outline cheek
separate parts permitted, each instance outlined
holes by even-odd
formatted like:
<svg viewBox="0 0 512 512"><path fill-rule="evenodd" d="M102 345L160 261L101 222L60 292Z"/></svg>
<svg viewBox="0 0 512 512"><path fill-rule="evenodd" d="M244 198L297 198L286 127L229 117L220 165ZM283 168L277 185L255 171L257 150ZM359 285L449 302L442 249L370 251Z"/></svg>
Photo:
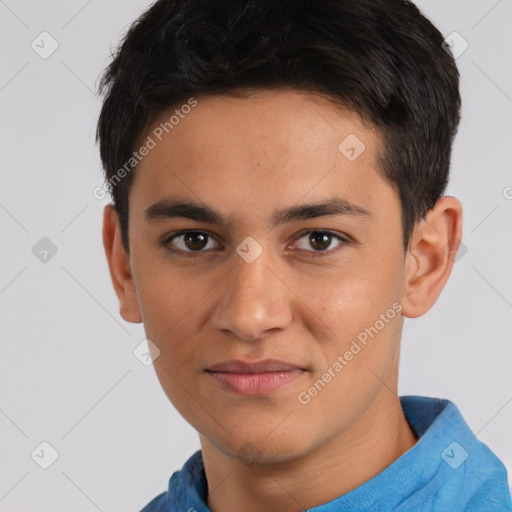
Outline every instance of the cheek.
<svg viewBox="0 0 512 512"><path fill-rule="evenodd" d="M208 286L205 280L188 272L181 271L177 268L173 268L170 263L155 261L154 256L145 258L142 254L134 268L134 282L147 335L149 330L156 339L166 343L168 338L174 336L175 330L190 324L190 316L208 290Z"/></svg>
<svg viewBox="0 0 512 512"><path fill-rule="evenodd" d="M197 330L201 322L198 316L201 310L201 300L207 292L199 293L198 289L184 285L179 278L170 275L169 269L165 272L159 272L154 268L140 274L143 285L139 292L139 299L146 337L152 341L159 349L159 355L153 362L154 369L162 387L167 396L182 415L190 405L190 393L194 392L194 384L192 380L193 370L198 365L197 354L201 352L201 347L197 346L198 341Z"/></svg>
<svg viewBox="0 0 512 512"><path fill-rule="evenodd" d="M308 279L302 288L298 287L299 291L298 295L303 302L304 312L309 309L316 314L318 325L324 323L326 339L332 339L347 340L375 323L400 297L400 273L383 262L381 265L366 265L348 270L342 269L338 272L332 272L327 276Z"/></svg>
<svg viewBox="0 0 512 512"><path fill-rule="evenodd" d="M370 368L378 375L386 374L394 357L396 346L399 341L401 325L400 284L401 268L395 255L381 254L381 259L361 258L360 265L348 267L331 273L329 278L307 279L308 287L304 289L304 306L301 314L302 318L309 318L311 322L307 327L313 334L323 357L318 361L316 378L321 378L323 373L330 368L336 375L335 380L340 386L330 384L331 392L337 393L354 392L354 387L365 387L368 378L377 383L378 379L371 375ZM343 370L336 372L332 367L338 360L338 356L344 357ZM341 380L346 380L345 384L340 384Z"/></svg>

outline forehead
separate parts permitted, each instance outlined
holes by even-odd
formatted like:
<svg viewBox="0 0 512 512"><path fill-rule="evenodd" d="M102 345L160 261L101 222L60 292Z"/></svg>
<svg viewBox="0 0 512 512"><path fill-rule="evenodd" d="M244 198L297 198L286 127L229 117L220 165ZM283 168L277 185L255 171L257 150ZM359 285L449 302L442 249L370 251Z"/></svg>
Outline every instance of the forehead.
<svg viewBox="0 0 512 512"><path fill-rule="evenodd" d="M356 113L315 94L286 89L260 91L247 97L201 96L194 98L195 106L184 108L177 105L157 118L145 136L152 139L154 146L138 165L135 171L129 197L130 207L140 208L136 213L142 216L142 208L164 197L166 193L192 199L234 210L250 206L253 213L267 209L268 213L280 205L326 198L334 192L365 208L389 186L379 175L376 155L381 142L378 131L372 126L364 123ZM189 101L180 106L193 104Z"/></svg>
<svg viewBox="0 0 512 512"><path fill-rule="evenodd" d="M193 99L195 106L189 107L190 99L163 112L156 118L148 133L159 142L173 138L177 144L202 149L211 144L223 148L223 158L227 158L233 152L253 152L255 157L264 147L269 155L282 155L282 150L289 150L295 153L306 153L315 150L336 150L344 135L359 134L367 146L373 146L380 141L380 134L374 126L364 122L358 114L324 95L315 94L288 88L255 91L243 91L243 97L235 97L227 95L212 95L200 96ZM244 141L244 146L233 146L232 140Z"/></svg>

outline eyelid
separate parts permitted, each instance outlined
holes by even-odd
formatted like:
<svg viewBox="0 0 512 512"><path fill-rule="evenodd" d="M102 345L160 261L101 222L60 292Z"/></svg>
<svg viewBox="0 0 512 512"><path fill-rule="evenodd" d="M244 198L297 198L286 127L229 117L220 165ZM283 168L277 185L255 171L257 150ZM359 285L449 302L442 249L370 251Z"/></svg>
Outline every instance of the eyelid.
<svg viewBox="0 0 512 512"><path fill-rule="evenodd" d="M343 233L333 230L325 228L306 228L295 235L295 239L301 239L304 235L309 234L315 232L322 233L326 233L331 235L336 238L337 238L346 243L350 243L352 238ZM320 250L316 252L321 252Z"/></svg>
<svg viewBox="0 0 512 512"><path fill-rule="evenodd" d="M326 233L339 240L340 244L336 248L323 251L316 251L303 249L299 249L299 251L307 253L306 257L313 257L326 255L330 255L338 251L341 245L342 246L350 244L353 240L349 236L330 229L314 228L306 228L294 236L294 241L300 240L304 235L312 233ZM161 242L164 249L176 254L184 254L194 257L210 251L199 250L201 251L185 251L181 249L173 249L168 246L173 239L188 233L202 233L219 243L215 236L207 230L199 229L187 229L170 233L164 236Z"/></svg>
<svg viewBox="0 0 512 512"><path fill-rule="evenodd" d="M309 258L322 257L326 257L334 254L338 252L342 247L347 245L351 243L351 239L348 236L329 229L315 228L317 229L306 229L298 233L295 237L295 241L299 240L306 235L312 233L326 233L337 239L340 243L335 248L324 251L316 251L303 249L299 249L305 256Z"/></svg>
<svg viewBox="0 0 512 512"><path fill-rule="evenodd" d="M181 254L194 255L200 255L207 252L203 250L199 251L185 251L181 249L173 249L168 246L173 239L188 233L199 233L207 235L209 239L212 239L219 243L215 236L207 230L195 229L187 229L170 233L164 236L161 242L162 246L166 249L173 253Z"/></svg>

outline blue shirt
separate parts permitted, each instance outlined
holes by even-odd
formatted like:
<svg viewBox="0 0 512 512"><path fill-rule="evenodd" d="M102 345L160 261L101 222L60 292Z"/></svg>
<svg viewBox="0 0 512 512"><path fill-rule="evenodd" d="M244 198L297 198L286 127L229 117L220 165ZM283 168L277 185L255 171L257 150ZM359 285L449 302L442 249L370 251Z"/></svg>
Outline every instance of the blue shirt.
<svg viewBox="0 0 512 512"><path fill-rule="evenodd" d="M475 437L454 403L445 399L416 396L402 396L400 400L403 411L410 425L419 438L415 445L379 474L353 490L333 500L308 510L311 512L380 512L389 511L412 512L512 512L512 505L506 470L503 464L489 448ZM206 505L207 485L201 452L199 449L184 465L182 469L171 476L167 491L154 498L141 512L185 512L189 511L212 512Z"/></svg>

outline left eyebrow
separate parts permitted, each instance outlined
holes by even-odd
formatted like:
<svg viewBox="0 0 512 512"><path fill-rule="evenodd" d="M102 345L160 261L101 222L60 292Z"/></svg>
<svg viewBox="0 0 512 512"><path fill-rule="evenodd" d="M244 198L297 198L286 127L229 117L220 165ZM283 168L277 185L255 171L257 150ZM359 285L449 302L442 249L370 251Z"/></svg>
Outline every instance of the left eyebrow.
<svg viewBox="0 0 512 512"><path fill-rule="evenodd" d="M371 212L344 199L335 197L319 203L313 203L285 208L274 212L267 223L267 228L272 229L278 225L324 216L334 216L341 215L366 218L372 218ZM149 222L179 218L185 218L204 223L229 226L230 224L220 212L211 207L185 200L165 199L152 204L145 210L144 217Z"/></svg>

